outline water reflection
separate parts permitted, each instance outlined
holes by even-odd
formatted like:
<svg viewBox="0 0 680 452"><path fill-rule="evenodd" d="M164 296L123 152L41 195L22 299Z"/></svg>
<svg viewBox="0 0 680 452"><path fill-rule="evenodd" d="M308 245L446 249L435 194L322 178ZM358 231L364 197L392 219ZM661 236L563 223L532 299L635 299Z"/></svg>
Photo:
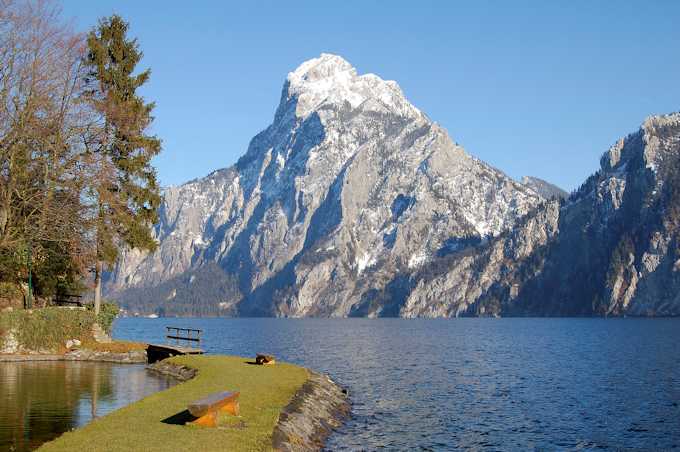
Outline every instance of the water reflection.
<svg viewBox="0 0 680 452"><path fill-rule="evenodd" d="M69 430L83 425L93 419L174 384L173 380L148 373L142 365L120 365L104 363L72 362L12 362L0 364L0 450L29 451Z"/></svg>

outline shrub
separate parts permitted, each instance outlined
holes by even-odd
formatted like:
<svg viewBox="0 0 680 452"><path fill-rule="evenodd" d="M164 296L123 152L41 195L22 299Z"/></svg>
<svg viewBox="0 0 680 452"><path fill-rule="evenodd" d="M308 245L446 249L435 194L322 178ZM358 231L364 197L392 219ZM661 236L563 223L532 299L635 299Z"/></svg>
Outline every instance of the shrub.
<svg viewBox="0 0 680 452"><path fill-rule="evenodd" d="M97 317L97 322L107 334L110 334L112 325L120 310L116 303L110 302L105 302L101 304L100 312ZM88 309L93 311L94 307L93 305L88 305Z"/></svg>
<svg viewBox="0 0 680 452"><path fill-rule="evenodd" d="M0 331L8 332L13 330L20 346L26 350L58 352L68 339L78 339L82 341L90 339L92 327L97 318L92 311L79 309L68 309L51 307L31 310L16 310L0 313Z"/></svg>

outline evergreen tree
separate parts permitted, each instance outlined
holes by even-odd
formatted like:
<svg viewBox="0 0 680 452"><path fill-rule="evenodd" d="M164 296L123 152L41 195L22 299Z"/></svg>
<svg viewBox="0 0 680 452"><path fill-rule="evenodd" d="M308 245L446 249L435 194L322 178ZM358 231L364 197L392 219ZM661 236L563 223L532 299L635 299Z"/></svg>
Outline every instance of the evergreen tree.
<svg viewBox="0 0 680 452"><path fill-rule="evenodd" d="M101 300L101 278L104 265L113 265L117 258L120 248L124 246L152 251L158 246L153 237L151 227L158 219L158 209L161 199L155 171L150 162L161 150L161 142L157 137L146 134L153 119L151 113L154 107L154 103L146 103L136 90L149 80L149 69L135 75L133 73L142 56L136 39L127 39L128 24L116 15L100 20L99 26L87 36L88 54L86 60L91 88L87 93L87 100L101 116L101 135L89 148L92 167L92 197L95 202L97 256L95 267L95 311L99 311Z"/></svg>

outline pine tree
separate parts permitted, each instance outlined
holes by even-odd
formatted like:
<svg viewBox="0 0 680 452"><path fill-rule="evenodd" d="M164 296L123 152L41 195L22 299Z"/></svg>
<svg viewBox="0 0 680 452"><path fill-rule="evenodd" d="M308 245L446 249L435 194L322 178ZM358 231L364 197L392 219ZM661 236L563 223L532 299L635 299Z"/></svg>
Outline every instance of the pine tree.
<svg viewBox="0 0 680 452"><path fill-rule="evenodd" d="M151 226L158 221L158 210L161 200L156 174L150 160L162 150L159 138L146 134L153 119L151 113L155 104L146 102L136 90L149 80L150 73L148 69L136 75L132 74L142 57L136 39L127 39L128 24L118 15L100 20L99 26L88 35L88 54L86 60L91 88L86 97L89 102L101 116L101 137L89 148L92 165L92 196L95 201L97 255L95 267L95 309L98 313L101 302L101 278L104 265L112 266L115 262L122 246L152 251L156 248L157 244L153 237Z"/></svg>

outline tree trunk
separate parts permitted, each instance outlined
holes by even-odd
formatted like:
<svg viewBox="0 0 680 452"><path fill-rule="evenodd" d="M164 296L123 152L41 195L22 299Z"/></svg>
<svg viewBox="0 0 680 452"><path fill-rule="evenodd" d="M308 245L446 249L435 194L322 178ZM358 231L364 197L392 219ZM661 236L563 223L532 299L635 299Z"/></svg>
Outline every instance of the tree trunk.
<svg viewBox="0 0 680 452"><path fill-rule="evenodd" d="M102 262L97 260L95 267L95 287L94 304L94 308L95 314L99 314L101 305L101 284Z"/></svg>
<svg viewBox="0 0 680 452"><path fill-rule="evenodd" d="M2 207L0 207L0 237L4 237L4 234L8 220L8 213L6 209ZM1 244L2 240L0 240Z"/></svg>

